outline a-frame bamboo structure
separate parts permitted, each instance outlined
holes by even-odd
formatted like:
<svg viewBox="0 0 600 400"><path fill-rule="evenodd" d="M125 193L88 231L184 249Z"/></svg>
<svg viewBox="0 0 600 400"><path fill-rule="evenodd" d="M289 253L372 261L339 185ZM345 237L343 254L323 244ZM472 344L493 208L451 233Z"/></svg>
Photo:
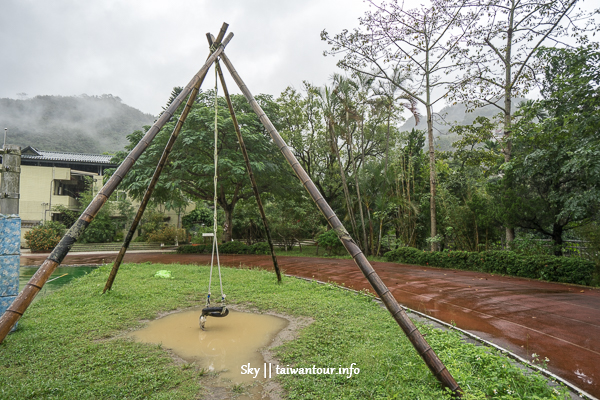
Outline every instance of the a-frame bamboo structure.
<svg viewBox="0 0 600 400"><path fill-rule="evenodd" d="M15 300L0 319L0 344L18 320L24 313L42 287L67 254L71 247L81 235L139 157L164 125L173 115L177 109L190 94L191 103L210 66L220 58L277 146L292 168L313 200L369 282L392 316L404 332L436 378L446 387L460 397L461 389L457 383L380 278L307 174L257 102L223 51L232 37L231 33L221 42L228 24L223 24L220 34L211 46L211 54L203 66L129 154L83 213L62 239ZM231 112L233 112L227 91L225 90ZM183 123L181 118L177 125ZM213 40L209 35L209 43Z"/></svg>
<svg viewBox="0 0 600 400"><path fill-rule="evenodd" d="M206 75L206 71L194 86L183 111L167 143L159 161L150 183L143 197L140 205L123 243L122 247L114 263L104 288L103 293L111 289L123 259L143 215L166 162L171 151L196 98L200 87ZM218 59L216 65L226 97L240 147L243 154L253 190L264 225L277 278L280 284L282 280L281 275L277 262L271 237L270 232L258 190L238 123L225 84L224 79L218 65ZM208 33L211 52L215 47L215 43L220 43L225 35L228 25L224 23L214 44L212 39Z"/></svg>

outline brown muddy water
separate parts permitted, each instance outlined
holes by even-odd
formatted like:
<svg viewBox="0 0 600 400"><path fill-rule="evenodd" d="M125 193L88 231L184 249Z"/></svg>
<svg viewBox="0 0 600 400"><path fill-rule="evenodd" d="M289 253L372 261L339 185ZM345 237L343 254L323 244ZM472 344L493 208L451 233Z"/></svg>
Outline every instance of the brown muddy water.
<svg viewBox="0 0 600 400"><path fill-rule="evenodd" d="M133 332L129 335L139 342L161 344L163 348L167 348L186 361L195 363L208 371L218 373L222 382L235 385L259 385L264 383L263 368L264 359L260 351L270 345L278 333L288 325L288 321L277 316L231 311L227 317L221 318L208 318L204 331L200 329L199 324L200 308L189 311L171 314L159 319L152 321L143 329ZM253 368L260 368L260 372L248 373L248 363Z"/></svg>

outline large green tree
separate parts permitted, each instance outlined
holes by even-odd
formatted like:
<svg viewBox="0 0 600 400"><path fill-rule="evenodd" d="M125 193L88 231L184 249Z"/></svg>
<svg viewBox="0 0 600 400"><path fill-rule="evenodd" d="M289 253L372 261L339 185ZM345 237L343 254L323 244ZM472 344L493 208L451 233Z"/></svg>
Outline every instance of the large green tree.
<svg viewBox="0 0 600 400"><path fill-rule="evenodd" d="M166 202L169 207L176 207L186 200L199 200L212 201L214 194L213 182L214 170L214 91L200 94L188 116L161 176L153 196L155 202ZM252 191L229 112L224 99L218 98L218 137L217 146L219 162L218 171L217 203L223 210L228 228L223 240L230 241L233 225L232 215L236 205L241 200L253 197ZM233 95L232 100L249 155L250 161L260 192L270 192L280 190L285 190L290 181L284 177L289 171L283 163L283 159L254 113L241 95ZM126 190L135 198L142 198L166 143L176 123L175 116L161 131L124 180L121 187ZM259 95L257 100L273 121L277 124L276 104L269 96ZM128 137L130 141L129 149L133 148L144 134L137 130ZM122 160L126 156L125 152L117 154L117 160Z"/></svg>
<svg viewBox="0 0 600 400"><path fill-rule="evenodd" d="M543 99L524 104L520 109L521 120L515 124L512 158L504 165L503 200L509 218L514 225L539 232L552 238L555 246L555 254L562 254L563 235L565 231L587 223L598 214L600 207L600 55L597 45L590 45L573 50L561 49L542 49L539 53L539 59L545 65L542 91Z"/></svg>
<svg viewBox="0 0 600 400"><path fill-rule="evenodd" d="M566 37L580 33L589 20L590 14L579 11L576 6L578 0L469 0L467 4L472 13L479 15L478 23L466 32L463 45L464 49L468 49L461 63L465 72L461 85L456 86L455 99L476 106L493 105L502 113L503 137L503 151L506 162L510 161L512 152L512 127L515 109L512 99L518 96L525 96L534 87L538 74L542 73L542 69L535 55L540 46L562 44ZM510 243L515 237L513 226L506 226L506 239Z"/></svg>

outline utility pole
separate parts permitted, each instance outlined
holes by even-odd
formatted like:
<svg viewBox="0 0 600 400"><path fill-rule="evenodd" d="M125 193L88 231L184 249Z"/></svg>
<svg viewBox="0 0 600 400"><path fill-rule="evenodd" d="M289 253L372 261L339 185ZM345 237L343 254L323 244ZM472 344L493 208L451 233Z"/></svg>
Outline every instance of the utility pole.
<svg viewBox="0 0 600 400"><path fill-rule="evenodd" d="M6 144L7 129L5 128L4 144L1 152L2 156L0 195L0 246L0 274L3 278L0 282L0 313L4 313L16 298L18 294L19 284L21 221L18 215L19 211L19 195L21 152L20 147Z"/></svg>
<svg viewBox="0 0 600 400"><path fill-rule="evenodd" d="M6 215L19 215L19 198L20 178L21 156L21 150L19 146L13 145L8 145L4 144L2 151L2 181L0 187L0 213ZM7 130L5 127L5 136Z"/></svg>

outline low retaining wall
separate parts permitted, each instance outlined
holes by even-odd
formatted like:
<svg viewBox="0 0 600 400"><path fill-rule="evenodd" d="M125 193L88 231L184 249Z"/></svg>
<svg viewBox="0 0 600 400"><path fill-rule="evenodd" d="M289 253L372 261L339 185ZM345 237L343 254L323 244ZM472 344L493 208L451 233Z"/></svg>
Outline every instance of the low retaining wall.
<svg viewBox="0 0 600 400"><path fill-rule="evenodd" d="M0 230L1 234L0 247L0 314L1 316L17 297L19 290L20 241L21 221L19 217L15 215L7 216L0 214Z"/></svg>

